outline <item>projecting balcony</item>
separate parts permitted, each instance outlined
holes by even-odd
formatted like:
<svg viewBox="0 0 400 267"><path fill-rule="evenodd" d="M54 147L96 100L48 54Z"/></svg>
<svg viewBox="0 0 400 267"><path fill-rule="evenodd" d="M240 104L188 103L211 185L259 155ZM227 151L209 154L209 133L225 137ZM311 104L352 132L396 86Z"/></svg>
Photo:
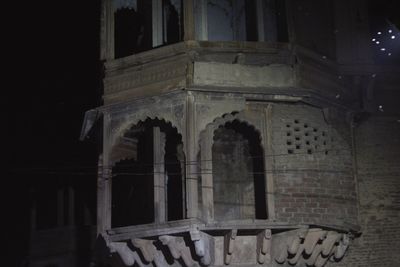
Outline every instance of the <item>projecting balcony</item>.
<svg viewBox="0 0 400 267"><path fill-rule="evenodd" d="M153 224L130 227L122 227L107 231L108 249L115 255L109 259L110 264L120 258L128 267L136 262L140 266L153 263L157 266L222 266L226 265L253 266L257 265L268 266L277 266L281 265L300 266L305 263L311 266L323 266L328 260L337 261L342 259L354 236L358 234L358 229L351 226L311 225L291 225L261 220L246 220L206 223L196 219L184 220L153 225Z"/></svg>

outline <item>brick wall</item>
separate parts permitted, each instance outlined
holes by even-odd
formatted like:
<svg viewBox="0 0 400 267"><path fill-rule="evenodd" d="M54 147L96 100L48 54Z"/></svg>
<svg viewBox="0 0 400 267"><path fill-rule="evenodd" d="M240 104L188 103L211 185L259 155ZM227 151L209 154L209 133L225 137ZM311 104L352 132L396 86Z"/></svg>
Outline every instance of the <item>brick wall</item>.
<svg viewBox="0 0 400 267"><path fill-rule="evenodd" d="M351 146L348 142L349 138L343 135L349 132L346 128L338 130L326 123L321 109L303 105L275 105L273 109L273 135L272 139L275 169L271 170L274 174L276 210L276 216L279 221L293 223L306 223L311 224L315 223L341 225L345 223L357 223L357 204L351 152Z"/></svg>
<svg viewBox="0 0 400 267"><path fill-rule="evenodd" d="M371 117L360 125L356 130L356 140L360 206L360 222L362 229L362 234L349 249L348 254L340 264L334 266L344 266L348 267L363 266L376 266L395 267L400 266L400 124L396 118Z"/></svg>

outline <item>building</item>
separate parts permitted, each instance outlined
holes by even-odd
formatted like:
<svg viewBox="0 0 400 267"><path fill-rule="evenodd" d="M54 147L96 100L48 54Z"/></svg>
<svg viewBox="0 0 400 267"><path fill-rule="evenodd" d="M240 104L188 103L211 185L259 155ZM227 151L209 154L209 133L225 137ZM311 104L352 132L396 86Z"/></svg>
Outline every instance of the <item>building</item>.
<svg viewBox="0 0 400 267"><path fill-rule="evenodd" d="M399 32L396 26L372 17L374 1L353 1L205 0L103 0L101 16L101 57L104 62L104 105L86 113L82 138L98 123L103 134L97 190L97 242L96 263L115 266L395 266L400 262L399 193L400 126L397 100L400 95L399 82Z"/></svg>

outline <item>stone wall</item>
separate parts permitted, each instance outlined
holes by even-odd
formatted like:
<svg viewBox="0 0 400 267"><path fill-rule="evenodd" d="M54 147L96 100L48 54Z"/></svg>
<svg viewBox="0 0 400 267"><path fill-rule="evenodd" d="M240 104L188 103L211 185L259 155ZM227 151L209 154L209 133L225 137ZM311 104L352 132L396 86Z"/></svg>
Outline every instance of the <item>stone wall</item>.
<svg viewBox="0 0 400 267"><path fill-rule="evenodd" d="M350 248L347 255L339 266L353 267L360 266L379 266L392 267L399 266L400 260L400 124L396 118L371 117L356 128L356 139L360 206L360 222L362 229L362 234Z"/></svg>
<svg viewBox="0 0 400 267"><path fill-rule="evenodd" d="M348 140L349 129L344 128L339 130L326 122L321 109L303 105L274 105L272 117L272 128L273 134L272 139L273 149L274 169L266 172L274 172L276 215L277 221L292 223L305 223L312 224L316 223L338 225L357 224L357 217L356 192L353 171L353 162L351 152L351 145Z"/></svg>

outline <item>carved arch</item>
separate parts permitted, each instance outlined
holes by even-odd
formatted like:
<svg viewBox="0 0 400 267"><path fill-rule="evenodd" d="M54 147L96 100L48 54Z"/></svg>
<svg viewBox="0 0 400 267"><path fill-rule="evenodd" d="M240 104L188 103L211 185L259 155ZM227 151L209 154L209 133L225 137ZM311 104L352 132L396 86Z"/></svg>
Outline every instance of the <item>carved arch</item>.
<svg viewBox="0 0 400 267"><path fill-rule="evenodd" d="M234 112L224 114L220 117L215 118L212 122L206 125L206 129L204 129L200 132L199 145L199 149L201 143L204 138L208 138L210 137L206 136L208 131L213 132L221 126L225 125L227 123L235 121L235 120L241 123L245 124L251 128L256 132L257 132L260 139L260 144L263 149L265 149L264 141L262 137L262 130L255 126L256 125L247 118L245 113L241 111L242 112L232 111Z"/></svg>
<svg viewBox="0 0 400 267"><path fill-rule="evenodd" d="M114 154L117 147L121 140L125 135L128 132L135 126L139 125L140 123L144 123L148 120L158 120L163 122L168 125L172 128L176 130L177 134L181 136L182 143L183 147L183 151L185 151L184 136L180 128L170 120L167 119L161 116L155 115L151 115L145 116L136 117L132 120L128 120L122 123L117 127L113 129L112 134L110 145L110 167L113 167L118 161L130 159L126 157L115 157Z"/></svg>
<svg viewBox="0 0 400 267"><path fill-rule="evenodd" d="M207 221L211 221L215 219L214 210L214 185L212 153L212 149L214 142L214 135L216 130L220 127L228 124L229 123L237 122L246 126L258 137L258 140L253 139L248 141L255 141L253 145L258 146L261 151L260 157L258 157L261 161L263 172L263 180L261 190L264 192L257 191L256 195L262 197L255 197L260 200L255 200L255 218L268 218L268 209L266 205L265 193L266 189L265 185L267 180L265 169L264 155L265 151L265 147L263 143L262 125L258 127L248 119L248 115L243 112L232 112L234 113L229 113L217 118L211 123L207 124L206 128L200 133L199 144L199 151L201 171L201 177L202 213L202 217Z"/></svg>

